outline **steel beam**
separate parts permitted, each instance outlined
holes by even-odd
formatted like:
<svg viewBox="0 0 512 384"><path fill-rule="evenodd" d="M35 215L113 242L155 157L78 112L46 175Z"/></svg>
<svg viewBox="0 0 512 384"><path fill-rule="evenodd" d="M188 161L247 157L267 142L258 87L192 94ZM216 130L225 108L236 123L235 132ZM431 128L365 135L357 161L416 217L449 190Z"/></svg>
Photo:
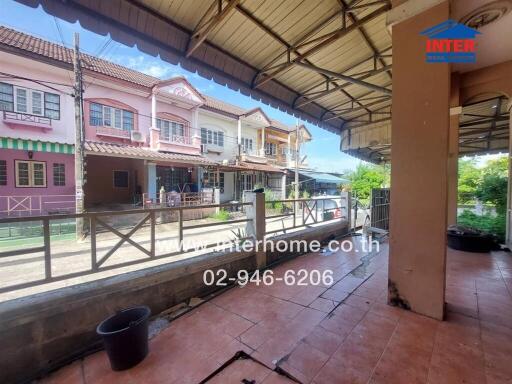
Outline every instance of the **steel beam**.
<svg viewBox="0 0 512 384"><path fill-rule="evenodd" d="M392 67L391 66L387 66L374 70L367 74L357 78L354 77L336 73L336 77L346 81L344 84L338 85L333 88L329 89L317 94L311 98L306 95L301 97L307 97L307 99L302 102L297 104L296 107L301 107L310 103L326 96L340 89L342 89L352 84L356 84L356 81L361 81L365 79L388 70ZM372 85L369 83L363 82L363 83ZM376 91L373 88L372 91ZM300 63L296 65L301 65ZM325 75L327 73L322 73Z"/></svg>
<svg viewBox="0 0 512 384"><path fill-rule="evenodd" d="M345 75L322 68L313 65L298 61L299 62L295 62L296 65L331 77L338 78L347 82L367 88L373 91L379 92L387 95L391 95L393 93L390 89L373 84L366 82L362 80ZM371 75L367 75L368 78Z"/></svg>
<svg viewBox="0 0 512 384"><path fill-rule="evenodd" d="M264 79L255 82L254 86L256 89L269 81L298 62L300 62L315 53L338 40L368 22L383 14L389 10L389 6L387 5L380 8L364 17L357 22L333 32L294 47L298 49L313 44L313 46L294 59L289 61L287 64L267 75L264 71L260 75L265 75ZM288 50L279 55L287 54Z"/></svg>
<svg viewBox="0 0 512 384"><path fill-rule="evenodd" d="M223 0L215 0L208 9L199 22L195 29L192 33L190 39L185 56L190 57L194 52L206 39L209 33L224 20L224 19L234 8L241 0L227 0L227 4L223 9Z"/></svg>

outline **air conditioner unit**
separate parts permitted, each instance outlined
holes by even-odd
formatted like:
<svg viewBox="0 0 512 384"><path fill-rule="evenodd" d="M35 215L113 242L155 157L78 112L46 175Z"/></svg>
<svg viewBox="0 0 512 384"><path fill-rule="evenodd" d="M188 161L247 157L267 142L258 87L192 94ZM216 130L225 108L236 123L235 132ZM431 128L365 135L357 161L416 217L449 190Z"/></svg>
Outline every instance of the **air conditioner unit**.
<svg viewBox="0 0 512 384"><path fill-rule="evenodd" d="M201 143L200 148L201 153L208 153L208 151L207 144L202 144Z"/></svg>
<svg viewBox="0 0 512 384"><path fill-rule="evenodd" d="M137 131L132 131L131 134L131 141L136 142L145 142L145 138L143 134L141 132Z"/></svg>

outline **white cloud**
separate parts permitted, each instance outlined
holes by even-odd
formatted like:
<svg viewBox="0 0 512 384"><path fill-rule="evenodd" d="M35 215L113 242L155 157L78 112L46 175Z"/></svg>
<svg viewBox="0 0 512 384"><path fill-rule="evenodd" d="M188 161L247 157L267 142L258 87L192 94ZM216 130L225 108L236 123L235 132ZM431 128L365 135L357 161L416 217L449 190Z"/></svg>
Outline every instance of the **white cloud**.
<svg viewBox="0 0 512 384"><path fill-rule="evenodd" d="M135 70L149 75L163 79L170 77L170 75L184 75L180 73L176 73L177 67L171 64L166 63L160 60L147 57L143 55L134 56L122 55L113 55L105 57L106 59Z"/></svg>

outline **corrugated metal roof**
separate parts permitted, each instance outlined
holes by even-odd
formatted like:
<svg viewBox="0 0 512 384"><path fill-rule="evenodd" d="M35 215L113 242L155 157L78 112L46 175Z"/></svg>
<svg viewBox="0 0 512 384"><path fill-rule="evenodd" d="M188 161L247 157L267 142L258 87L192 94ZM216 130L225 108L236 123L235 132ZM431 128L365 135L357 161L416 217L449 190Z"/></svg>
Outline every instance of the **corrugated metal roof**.
<svg viewBox="0 0 512 384"><path fill-rule="evenodd" d="M79 20L83 27L101 34L110 33L114 40L131 46L135 44L144 52L161 57L174 64L180 63L186 69L225 85L338 134L348 119L369 119L370 115L391 102L389 98L378 105L364 99L380 95L378 88L351 84L344 79L324 75L315 69L298 66L297 62L361 79L372 85L390 89L391 39L385 27L385 14L390 7L390 1L365 0L354 2L343 0L321 0L317 1L289 0L285 1L261 0L223 1L218 11L217 1L200 1L174 0L170 2L158 0L119 0L106 2L98 0L70 0L63 2L48 0L16 0L34 7L40 4L51 14L72 22ZM352 104L359 110L347 114L345 110Z"/></svg>
<svg viewBox="0 0 512 384"><path fill-rule="evenodd" d="M314 179L316 182L323 183L331 183L340 185L346 183L348 183L348 180L329 174L325 173L299 170L299 174L300 174L308 178Z"/></svg>

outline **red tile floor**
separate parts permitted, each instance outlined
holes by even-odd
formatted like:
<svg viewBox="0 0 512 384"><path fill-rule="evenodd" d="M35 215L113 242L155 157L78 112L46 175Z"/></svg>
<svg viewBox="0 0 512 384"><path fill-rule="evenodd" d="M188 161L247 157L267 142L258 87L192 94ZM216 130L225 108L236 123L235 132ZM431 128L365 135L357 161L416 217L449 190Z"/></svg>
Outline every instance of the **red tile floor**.
<svg viewBox="0 0 512 384"><path fill-rule="evenodd" d="M489 255L448 251L447 276L447 320L441 322L386 305L387 267L387 244L381 244L381 251L361 264L361 252L329 254L309 254L274 268L275 276L281 276L287 269L330 270L334 272L335 283L331 286L287 286L282 282L269 286L251 286L231 289L176 320L150 342L150 352L146 360L130 370L122 372L111 372L105 352L97 353L63 368L40 382L45 383L110 383L161 383L176 384L199 383L241 350L272 370L277 366L302 383L328 384L344 383L401 384L430 383L503 384L512 382L512 255L497 251ZM244 378L257 384L290 383L288 379L258 364L249 364L250 360L231 365L208 383L239 384Z"/></svg>

